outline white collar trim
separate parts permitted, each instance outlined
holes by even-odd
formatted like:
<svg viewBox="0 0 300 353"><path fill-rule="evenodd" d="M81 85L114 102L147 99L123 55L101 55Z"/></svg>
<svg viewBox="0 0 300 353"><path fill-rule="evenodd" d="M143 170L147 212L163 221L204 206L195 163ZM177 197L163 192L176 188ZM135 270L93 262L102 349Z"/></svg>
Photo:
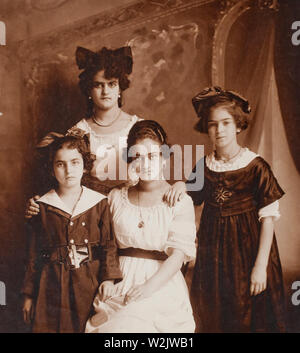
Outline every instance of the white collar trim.
<svg viewBox="0 0 300 353"><path fill-rule="evenodd" d="M106 197L106 196L83 186L82 187L83 189L82 194L74 210L73 215L69 208L62 200L58 195L54 189L52 189L44 195L36 201L42 202L57 208L65 212L74 217L88 210L94 206Z"/></svg>
<svg viewBox="0 0 300 353"><path fill-rule="evenodd" d="M227 162L223 162L222 160L216 160L215 158L214 151L209 154L206 159L206 165L210 170L218 172L221 172L237 170L245 167L254 159L259 156L259 155L249 150L248 148L244 147L241 152L241 153L235 160Z"/></svg>

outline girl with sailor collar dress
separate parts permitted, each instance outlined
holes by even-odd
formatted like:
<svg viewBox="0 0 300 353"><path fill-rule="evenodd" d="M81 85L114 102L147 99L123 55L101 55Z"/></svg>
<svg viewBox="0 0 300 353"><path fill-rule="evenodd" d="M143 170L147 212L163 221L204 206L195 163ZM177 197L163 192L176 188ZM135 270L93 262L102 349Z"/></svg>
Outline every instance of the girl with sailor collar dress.
<svg viewBox="0 0 300 353"><path fill-rule="evenodd" d="M109 285L115 280L121 280L121 275L116 250L116 245L107 198L103 195L80 185L84 166L87 168L87 154L82 151L82 139L74 136L56 137L51 145L53 158L52 163L52 171L58 183L58 187L49 191L39 199L40 213L30 221L29 257L22 292L25 296L23 309L25 322L32 324L32 332L82 332L91 310L94 297L99 287Z"/></svg>

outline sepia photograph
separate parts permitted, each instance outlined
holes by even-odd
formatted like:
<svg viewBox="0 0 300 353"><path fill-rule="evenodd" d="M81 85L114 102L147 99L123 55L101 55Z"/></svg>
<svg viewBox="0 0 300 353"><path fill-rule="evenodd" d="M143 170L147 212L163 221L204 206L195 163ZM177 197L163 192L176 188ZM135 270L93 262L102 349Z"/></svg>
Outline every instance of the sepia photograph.
<svg viewBox="0 0 300 353"><path fill-rule="evenodd" d="M200 348L195 338L207 333L300 333L300 0L0 0L0 333L99 333L103 348L126 348L132 350L144 348Z"/></svg>

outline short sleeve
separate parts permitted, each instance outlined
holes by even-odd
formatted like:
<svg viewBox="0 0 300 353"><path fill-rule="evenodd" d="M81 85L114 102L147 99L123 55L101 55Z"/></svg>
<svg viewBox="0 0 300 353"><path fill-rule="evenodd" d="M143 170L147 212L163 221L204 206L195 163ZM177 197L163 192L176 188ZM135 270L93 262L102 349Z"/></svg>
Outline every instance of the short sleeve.
<svg viewBox="0 0 300 353"><path fill-rule="evenodd" d="M197 163L193 169L187 181L186 182L186 186L188 195L192 198L194 205L198 206L202 204L205 198L204 177L205 158L201 158Z"/></svg>
<svg viewBox="0 0 300 353"><path fill-rule="evenodd" d="M259 209L258 213L259 219L259 221L263 220L261 219L267 217L272 217L274 221L276 221L280 218L279 205L279 201L277 200L272 203L260 209Z"/></svg>
<svg viewBox="0 0 300 353"><path fill-rule="evenodd" d="M277 180L273 174L271 169L268 163L261 158L259 158L256 170L256 180L254 193L257 204L258 209L262 208L269 205L279 199L284 195L284 192L279 185Z"/></svg>
<svg viewBox="0 0 300 353"><path fill-rule="evenodd" d="M187 195L186 195L181 201L176 204L174 211L174 216L168 232L168 237L164 251L165 251L168 256L171 248L176 249L182 250L185 255L184 263L185 263L193 260L196 256L196 245L195 243L196 235L195 214L192 199Z"/></svg>

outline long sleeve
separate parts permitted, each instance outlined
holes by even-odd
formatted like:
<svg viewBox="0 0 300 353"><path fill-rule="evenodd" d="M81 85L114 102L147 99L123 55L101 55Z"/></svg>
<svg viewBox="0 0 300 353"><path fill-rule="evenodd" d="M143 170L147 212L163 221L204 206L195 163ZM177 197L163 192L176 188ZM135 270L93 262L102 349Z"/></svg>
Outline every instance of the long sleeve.
<svg viewBox="0 0 300 353"><path fill-rule="evenodd" d="M101 266L101 273L100 278L101 282L107 280L122 280L122 276L119 265L119 261L117 251L117 245L112 222L112 218L108 203L106 201L104 208L101 218L101 235L102 239L100 243L102 247Z"/></svg>
<svg viewBox="0 0 300 353"><path fill-rule="evenodd" d="M25 269L25 274L23 284L21 291L22 294L32 297L36 296L38 288L37 288L40 272L39 253L38 230L36 219L34 219L29 221L26 225L27 225L27 255Z"/></svg>

